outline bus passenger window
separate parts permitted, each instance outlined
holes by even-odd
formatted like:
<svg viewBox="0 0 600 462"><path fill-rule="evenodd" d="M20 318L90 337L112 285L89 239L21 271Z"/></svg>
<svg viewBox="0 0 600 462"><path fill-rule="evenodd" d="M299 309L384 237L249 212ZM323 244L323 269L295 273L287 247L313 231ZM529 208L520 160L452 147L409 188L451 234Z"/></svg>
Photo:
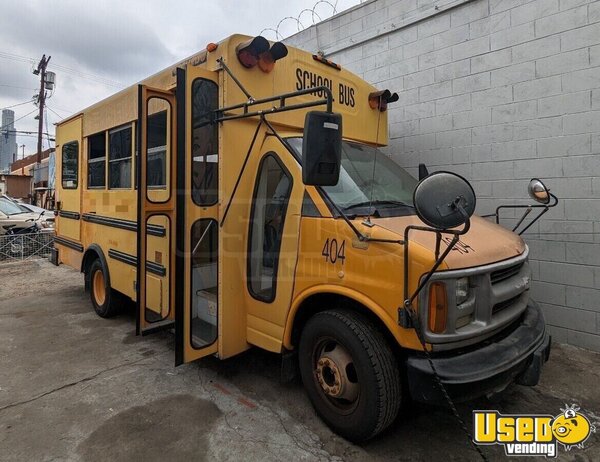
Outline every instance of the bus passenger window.
<svg viewBox="0 0 600 462"><path fill-rule="evenodd" d="M191 232L191 244L192 252L191 259L192 289L191 298L192 302L191 321L191 331L192 347L199 348L212 344L217 338L218 302L218 223L212 219L200 219L193 224Z"/></svg>
<svg viewBox="0 0 600 462"><path fill-rule="evenodd" d="M218 87L214 82L202 79L197 79L193 82L192 91L192 197L196 205L212 205L218 202L218 127L217 123L211 123L214 110L218 109Z"/></svg>
<svg viewBox="0 0 600 462"><path fill-rule="evenodd" d="M109 131L109 189L126 188L131 188L132 171L131 167L132 163L132 130L130 125L129 125Z"/></svg>
<svg viewBox="0 0 600 462"><path fill-rule="evenodd" d="M79 148L77 140L63 145L62 151L62 185L63 189L77 189L78 185L78 162Z"/></svg>
<svg viewBox="0 0 600 462"><path fill-rule="evenodd" d="M291 190L292 180L290 175L273 155L269 154L262 160L255 189L251 222L248 261L248 269L249 291L257 299L269 302L274 300L275 294L279 256L286 212Z"/></svg>
<svg viewBox="0 0 600 462"><path fill-rule="evenodd" d="M105 169L106 163L106 136L104 132L88 136L88 188L105 188L106 173Z"/></svg>

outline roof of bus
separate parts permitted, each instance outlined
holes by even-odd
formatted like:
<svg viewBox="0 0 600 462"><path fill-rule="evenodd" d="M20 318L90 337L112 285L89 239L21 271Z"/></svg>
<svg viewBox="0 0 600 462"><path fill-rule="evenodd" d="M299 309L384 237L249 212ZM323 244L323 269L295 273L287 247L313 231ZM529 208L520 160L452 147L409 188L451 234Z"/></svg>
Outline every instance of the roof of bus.
<svg viewBox="0 0 600 462"><path fill-rule="evenodd" d="M377 89L346 69L339 69L315 59L315 55L296 48L288 47L288 55L276 62L274 70L270 73L263 72L258 67L247 69L237 59L236 48L239 44L253 38L245 35L233 35L218 43L217 49L209 53L205 49L143 80L138 83L162 90L173 90L176 83L175 71L177 67L198 68L216 72L223 69L216 59L222 57L227 65L254 99L258 99L323 85L329 87L333 95L333 110L342 114L344 137L369 143L382 145L387 143L387 113L369 108L368 96ZM83 115L83 137L137 120L137 83L60 122L58 126L76 117ZM223 87L221 103L224 107L247 102L248 98L231 78L224 74L219 81ZM308 109L269 115L269 119L274 123L299 130L303 127L306 110L324 110L323 106ZM285 101L289 105L323 99L322 95L307 94ZM267 109L277 104L271 103L258 108Z"/></svg>

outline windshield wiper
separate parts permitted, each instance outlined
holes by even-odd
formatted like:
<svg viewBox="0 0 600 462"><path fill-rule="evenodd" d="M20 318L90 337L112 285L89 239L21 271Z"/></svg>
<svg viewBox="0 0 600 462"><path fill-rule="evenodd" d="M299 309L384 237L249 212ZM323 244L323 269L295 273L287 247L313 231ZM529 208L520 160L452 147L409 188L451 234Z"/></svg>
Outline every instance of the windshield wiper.
<svg viewBox="0 0 600 462"><path fill-rule="evenodd" d="M355 208L368 206L372 205L375 206L388 205L392 206L405 207L414 208L414 206L401 201L389 200L375 200L373 201L367 201L349 205L350 206L343 207L344 211Z"/></svg>

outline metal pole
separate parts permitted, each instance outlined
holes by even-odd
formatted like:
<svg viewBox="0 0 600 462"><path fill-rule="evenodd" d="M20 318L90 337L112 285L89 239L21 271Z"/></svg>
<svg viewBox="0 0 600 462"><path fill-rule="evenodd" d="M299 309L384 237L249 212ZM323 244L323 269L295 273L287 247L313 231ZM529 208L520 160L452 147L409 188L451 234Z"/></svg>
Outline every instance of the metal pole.
<svg viewBox="0 0 600 462"><path fill-rule="evenodd" d="M39 72L40 76L39 110L38 138L37 149L37 154L36 163L39 164L41 163L42 145L43 121L44 108L45 98L45 91L46 69L51 57L45 58L47 56L43 55L38 65L37 71Z"/></svg>

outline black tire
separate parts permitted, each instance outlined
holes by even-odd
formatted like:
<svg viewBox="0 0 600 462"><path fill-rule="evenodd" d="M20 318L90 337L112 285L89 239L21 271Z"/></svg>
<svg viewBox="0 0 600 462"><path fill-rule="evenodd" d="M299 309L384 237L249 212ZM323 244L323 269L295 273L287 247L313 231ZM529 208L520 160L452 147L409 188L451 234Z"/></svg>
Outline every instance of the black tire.
<svg viewBox="0 0 600 462"><path fill-rule="evenodd" d="M396 419L401 403L401 381L398 363L389 345L377 326L365 317L355 312L343 310L331 310L318 313L309 319L302 333L299 346L299 363L302 380L308 395L318 415L336 433L353 442L360 442L370 439L388 427ZM349 395L358 394L354 402L331 396L333 388L326 389L328 379L338 385L337 378L340 373L339 368L329 369L318 364L328 355L333 356L332 350L326 350L334 344L333 351L338 351L339 344L351 358L351 363L343 362L346 378L358 392L349 393ZM344 382L344 377L339 381Z"/></svg>
<svg viewBox="0 0 600 462"><path fill-rule="evenodd" d="M88 275L89 280L90 296L92 304L97 315L103 318L109 318L116 315L120 312L121 306L119 294L110 288L110 281L107 268L106 270L99 259L95 259L91 264ZM97 272L99 272L104 284L104 300L99 299L100 297L96 292L94 281Z"/></svg>

